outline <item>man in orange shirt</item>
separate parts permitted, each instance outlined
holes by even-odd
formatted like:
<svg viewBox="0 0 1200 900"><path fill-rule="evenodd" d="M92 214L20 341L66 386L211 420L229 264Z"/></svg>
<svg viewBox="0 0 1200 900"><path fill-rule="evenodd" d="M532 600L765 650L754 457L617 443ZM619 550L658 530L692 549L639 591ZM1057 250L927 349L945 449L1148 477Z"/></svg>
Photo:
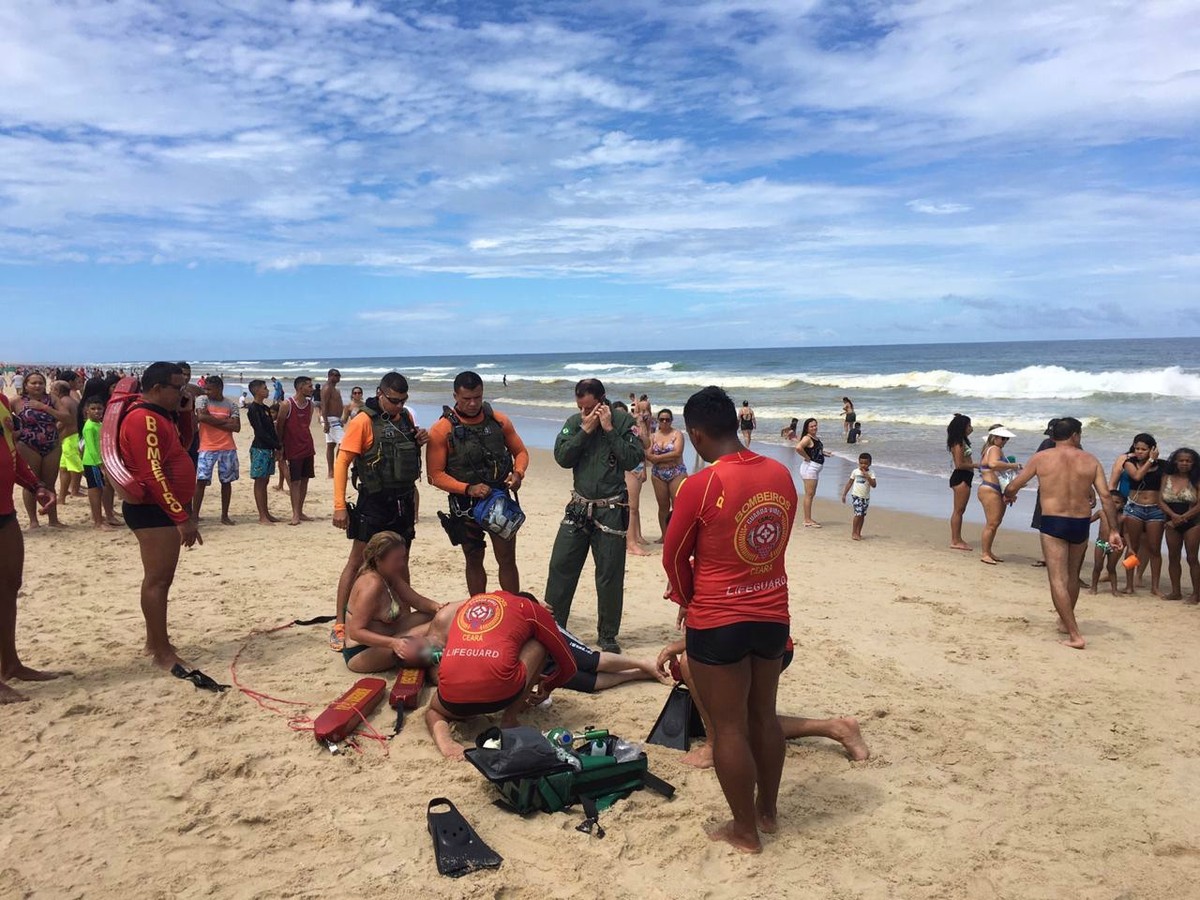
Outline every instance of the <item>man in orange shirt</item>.
<svg viewBox="0 0 1200 900"><path fill-rule="evenodd" d="M429 483L450 494L450 514L439 513L452 543L463 547L467 588L471 596L487 591L487 574L484 567L486 543L483 529L470 517L470 510L477 501L485 499L496 489L518 491L529 463L529 453L508 417L494 410L483 400L484 388L481 376L466 370L455 377L454 384L454 408L444 407L443 416L429 429L429 442L426 448L426 465ZM516 557L516 534L506 540L492 534L492 546L499 570L498 576L501 589L515 594L521 590Z"/></svg>
<svg viewBox="0 0 1200 900"><path fill-rule="evenodd" d="M333 526L346 531L353 544L339 581L336 602L336 620L330 636L330 649L340 652L344 648L346 608L353 585L363 561L363 550L371 537L384 531L396 532L403 540L404 561L400 574L405 581L409 579L407 559L408 550L415 535L414 487L421 474L420 448L428 441L428 432L418 428L405 406L408 399L408 382L400 373L390 372L382 378L374 398L367 401L361 412L347 423L334 468L334 501ZM346 491L352 465L358 495L356 505L347 504Z"/></svg>
<svg viewBox="0 0 1200 900"><path fill-rule="evenodd" d="M196 399L195 413L199 431L199 450L196 468L197 483L192 515L198 522L206 488L211 482L215 469L221 485L221 524L235 525L229 514L232 484L239 478L239 465L234 435L241 427L240 411L223 394L223 379L218 374L206 378L204 393Z"/></svg>

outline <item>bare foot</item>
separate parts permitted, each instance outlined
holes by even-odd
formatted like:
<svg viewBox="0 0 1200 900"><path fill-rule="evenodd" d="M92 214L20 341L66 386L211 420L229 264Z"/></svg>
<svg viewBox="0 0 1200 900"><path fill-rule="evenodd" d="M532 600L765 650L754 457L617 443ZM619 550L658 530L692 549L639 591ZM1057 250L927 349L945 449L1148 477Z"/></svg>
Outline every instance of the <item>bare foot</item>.
<svg viewBox="0 0 1200 900"><path fill-rule="evenodd" d="M1182 601L1186 605L1195 605L1200 604L1200 595L1194 594Z"/></svg>
<svg viewBox="0 0 1200 900"><path fill-rule="evenodd" d="M70 526L66 523L58 520L54 520L49 522L50 527L59 528L66 528Z"/></svg>
<svg viewBox="0 0 1200 900"><path fill-rule="evenodd" d="M1151 596L1161 597L1161 592L1159 588L1155 587L1151 587L1150 592Z"/></svg>
<svg viewBox="0 0 1200 900"><path fill-rule="evenodd" d="M856 535L852 534L850 538L854 541L862 541L863 539L861 535Z"/></svg>
<svg viewBox="0 0 1200 900"><path fill-rule="evenodd" d="M1058 633L1066 635L1069 634L1069 630L1060 617L1057 621L1056 626Z"/></svg>
<svg viewBox="0 0 1200 900"><path fill-rule="evenodd" d="M278 492L283 492L285 488L281 485L277 485L273 487L273 491L274 490Z"/></svg>
<svg viewBox="0 0 1200 900"><path fill-rule="evenodd" d="M39 671L23 665L19 665L8 670L3 671L0 676L7 680L20 680L34 682L42 682L54 680L62 676L72 675L70 671Z"/></svg>
<svg viewBox="0 0 1200 900"><path fill-rule="evenodd" d="M651 554L636 544L627 545L627 554L631 556L649 557Z"/></svg>
<svg viewBox="0 0 1200 900"><path fill-rule="evenodd" d="M97 530L106 531L112 531L116 530L113 525L107 522L101 522L99 523L95 523L94 526Z"/></svg>
<svg viewBox="0 0 1200 900"><path fill-rule="evenodd" d="M124 524L122 519L118 518L114 516L115 517L110 517L105 520L107 524L114 526L120 526Z"/></svg>
<svg viewBox="0 0 1200 900"><path fill-rule="evenodd" d="M1089 594L1094 595L1098 594L1098 586L1094 585L1089 588Z"/></svg>
<svg viewBox="0 0 1200 900"><path fill-rule="evenodd" d="M1061 641L1058 643L1071 648L1081 650L1085 649L1086 645L1085 641L1081 636L1074 638L1070 638L1067 640Z"/></svg>
<svg viewBox="0 0 1200 900"><path fill-rule="evenodd" d="M713 754L710 746L706 743L693 748L679 760L684 764L699 769L713 768Z"/></svg>
<svg viewBox="0 0 1200 900"><path fill-rule="evenodd" d="M842 744L853 761L862 761L870 758L870 751L862 737L859 724L854 717L843 717L834 720L834 726L831 730L832 736Z"/></svg>
<svg viewBox="0 0 1200 900"><path fill-rule="evenodd" d="M28 526L26 530L28 531L32 531L40 528L41 526L39 522L35 520L31 522Z"/></svg>
<svg viewBox="0 0 1200 900"><path fill-rule="evenodd" d="M951 549L963 551L973 551L973 547L969 545L964 542L958 543L952 543L949 545Z"/></svg>
<svg viewBox="0 0 1200 900"><path fill-rule="evenodd" d="M984 564L993 565L1003 562L1001 559L989 556L985 556L980 559Z"/></svg>
<svg viewBox="0 0 1200 900"><path fill-rule="evenodd" d="M28 702L29 698L11 688L2 681L0 681L0 705L10 704L22 702Z"/></svg>
<svg viewBox="0 0 1200 900"><path fill-rule="evenodd" d="M1169 601L1177 601L1181 599L1181 594L1172 592L1173 593L1162 596L1161 599Z"/></svg>
<svg viewBox="0 0 1200 900"><path fill-rule="evenodd" d="M300 518L301 521L308 522L315 521L313 518L305 514L301 513Z"/></svg>
<svg viewBox="0 0 1200 900"><path fill-rule="evenodd" d="M804 521L802 526L806 527L821 528L822 525L814 521Z"/></svg>
<svg viewBox="0 0 1200 900"><path fill-rule="evenodd" d="M223 516L221 519L221 525L233 526L237 524L237 523L227 516Z"/></svg>
<svg viewBox="0 0 1200 900"><path fill-rule="evenodd" d="M287 523L292 526L297 526L301 523L301 519L298 519L294 517Z"/></svg>
<svg viewBox="0 0 1200 900"><path fill-rule="evenodd" d="M270 523L277 523L281 521L280 518L268 513L266 517Z"/></svg>
<svg viewBox="0 0 1200 900"><path fill-rule="evenodd" d="M767 834L774 834L778 831L777 814L773 813L759 812L757 815L757 825L760 832Z"/></svg>
<svg viewBox="0 0 1200 900"><path fill-rule="evenodd" d="M740 852L751 854L761 853L762 846L757 834L748 835L740 831L732 820L708 832L709 840L718 841L724 841Z"/></svg>
<svg viewBox="0 0 1200 900"><path fill-rule="evenodd" d="M154 665L168 672L177 664L182 666L186 669L192 669L191 665L180 657L173 647L169 651L150 654Z"/></svg>
<svg viewBox="0 0 1200 900"><path fill-rule="evenodd" d="M258 520L258 524L263 525L271 525L276 524L277 520L272 517L260 517Z"/></svg>

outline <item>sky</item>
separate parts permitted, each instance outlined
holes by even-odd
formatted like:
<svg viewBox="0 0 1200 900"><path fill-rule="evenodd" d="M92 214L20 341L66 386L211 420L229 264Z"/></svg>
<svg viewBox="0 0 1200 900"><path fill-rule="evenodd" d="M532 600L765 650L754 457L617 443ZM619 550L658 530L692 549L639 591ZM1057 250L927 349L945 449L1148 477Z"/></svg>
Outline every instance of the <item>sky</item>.
<svg viewBox="0 0 1200 900"><path fill-rule="evenodd" d="M1192 0L908 0L786 0L431 2L111 0L104 2L5 0L0 22L0 359L306 358L453 352L475 343L501 353L1195 335L1200 298L1200 4Z"/></svg>

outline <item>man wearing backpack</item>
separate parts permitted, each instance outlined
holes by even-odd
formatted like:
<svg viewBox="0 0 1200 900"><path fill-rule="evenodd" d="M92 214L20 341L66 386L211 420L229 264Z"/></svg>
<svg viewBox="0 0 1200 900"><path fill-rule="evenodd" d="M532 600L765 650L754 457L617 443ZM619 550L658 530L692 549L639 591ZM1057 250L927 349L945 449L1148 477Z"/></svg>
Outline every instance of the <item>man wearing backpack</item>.
<svg viewBox="0 0 1200 900"><path fill-rule="evenodd" d="M421 473L420 449L429 439L427 431L416 427L411 414L404 408L408 398L408 382L400 373L390 372L382 378L374 398L367 401L361 413L347 423L334 467L334 527L345 530L352 543L348 559L338 583L336 606L336 620L330 636L330 649L340 652L344 646L346 608L352 587L363 561L363 551L370 538L383 531L393 531L403 538L405 558L402 577L408 581L407 553L415 534L414 492ZM356 504L351 508L346 501L346 490L352 467L355 486L358 492Z"/></svg>
<svg viewBox="0 0 1200 900"><path fill-rule="evenodd" d="M449 494L449 514L439 513L452 543L463 547L468 593L473 596L487 591L487 574L484 568L486 543L483 529L469 515L476 501L487 499L494 490L517 491L522 484L529 460L529 453L508 417L494 410L484 399L483 380L474 371L464 371L454 379L454 408L444 407L442 417L429 429L429 442L426 448L426 464L429 483ZM516 594L520 591L520 579L516 559L516 536L505 539L493 533L492 548L498 565L500 589Z"/></svg>

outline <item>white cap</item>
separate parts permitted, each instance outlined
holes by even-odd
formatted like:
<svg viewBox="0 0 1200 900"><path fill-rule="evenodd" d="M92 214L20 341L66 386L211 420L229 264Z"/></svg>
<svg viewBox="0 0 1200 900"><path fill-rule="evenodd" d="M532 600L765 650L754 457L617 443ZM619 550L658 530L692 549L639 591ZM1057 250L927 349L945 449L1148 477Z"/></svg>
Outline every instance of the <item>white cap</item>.
<svg viewBox="0 0 1200 900"><path fill-rule="evenodd" d="M1003 438L1014 438L1016 435L1011 431L1001 426L997 426L989 431L987 435Z"/></svg>

